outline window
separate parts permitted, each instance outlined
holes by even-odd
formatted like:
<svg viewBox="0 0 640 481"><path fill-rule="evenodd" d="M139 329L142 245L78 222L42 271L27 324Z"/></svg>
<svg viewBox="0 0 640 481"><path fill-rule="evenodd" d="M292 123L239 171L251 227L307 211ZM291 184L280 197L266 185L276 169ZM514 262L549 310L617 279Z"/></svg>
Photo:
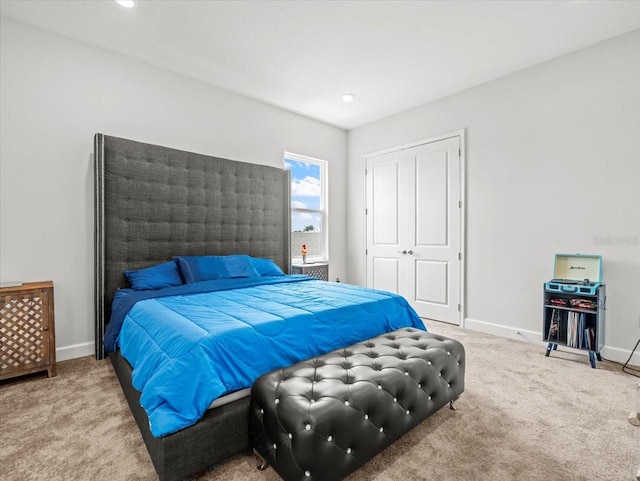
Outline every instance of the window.
<svg viewBox="0 0 640 481"><path fill-rule="evenodd" d="M284 164L286 169L291 170L291 223L292 229L291 242L292 260L300 262L302 258L302 246L305 245L307 250L307 262L323 260L328 260L327 211L326 179L327 175L327 162L295 154L285 153Z"/></svg>

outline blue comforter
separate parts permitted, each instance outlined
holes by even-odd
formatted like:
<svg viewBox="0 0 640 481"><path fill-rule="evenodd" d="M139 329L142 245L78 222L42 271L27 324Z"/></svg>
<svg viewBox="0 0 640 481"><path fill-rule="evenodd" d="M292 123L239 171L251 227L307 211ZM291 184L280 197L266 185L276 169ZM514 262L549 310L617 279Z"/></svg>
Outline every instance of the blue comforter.
<svg viewBox="0 0 640 481"><path fill-rule="evenodd" d="M172 433L195 423L201 418L212 401L222 395L251 386L258 377L269 371L403 327L425 328L421 320L403 297L390 293L345 284L320 281L304 276L286 276L269 278L210 281L159 290L155 294L135 292L124 298L115 306L106 337L115 341L106 349L113 352L116 341L124 357L133 366L132 385L142 393L140 402L148 414L152 434L157 437Z"/></svg>

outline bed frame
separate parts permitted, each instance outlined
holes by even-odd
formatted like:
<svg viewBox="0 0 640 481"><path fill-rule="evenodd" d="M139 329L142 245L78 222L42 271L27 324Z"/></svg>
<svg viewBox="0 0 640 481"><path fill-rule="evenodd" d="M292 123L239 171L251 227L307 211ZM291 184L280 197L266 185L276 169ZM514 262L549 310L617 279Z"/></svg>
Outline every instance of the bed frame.
<svg viewBox="0 0 640 481"><path fill-rule="evenodd" d="M273 259L286 273L290 273L290 173L279 168L212 157L100 134L94 136L95 184L95 352L97 359L105 359L103 339L115 290L128 286L122 271L141 268L169 260L178 255L212 255L245 254ZM245 397L208 411L197 424L158 439L151 434L146 413L139 405L140 393L131 386L131 367L118 351L109 356L161 481L179 480L206 469L229 456L249 448L249 398Z"/></svg>

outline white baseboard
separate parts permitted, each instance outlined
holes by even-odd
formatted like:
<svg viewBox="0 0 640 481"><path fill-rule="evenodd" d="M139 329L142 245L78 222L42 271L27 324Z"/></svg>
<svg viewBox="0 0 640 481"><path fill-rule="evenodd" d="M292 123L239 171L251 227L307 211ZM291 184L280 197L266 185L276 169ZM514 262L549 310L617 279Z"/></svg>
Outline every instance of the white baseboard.
<svg viewBox="0 0 640 481"><path fill-rule="evenodd" d="M602 356L607 359L618 362L624 364L629 358L631 354L631 351L612 347L608 347L605 345L603 349ZM640 366L640 353L637 349L633 355L633 357L629 360L629 364L633 366Z"/></svg>
<svg viewBox="0 0 640 481"><path fill-rule="evenodd" d="M469 329L490 334L522 341L526 341L530 343L540 344L542 347L547 345L543 342L541 333L533 331L515 328L510 326L506 326L468 318L466 318L464 326Z"/></svg>
<svg viewBox="0 0 640 481"><path fill-rule="evenodd" d="M94 346L94 342L88 342L66 346L56 348L56 362L58 362L77 358L89 356L95 354Z"/></svg>
<svg viewBox="0 0 640 481"><path fill-rule="evenodd" d="M469 329L502 337L524 341L534 344L540 345L543 349L548 344L542 340L542 333L518 328L481 321L469 318L465 318L464 327ZM602 358L624 364L631 354L631 351L604 345L601 354ZM636 351L628 364L635 366L640 366L640 352ZM588 355L587 351L563 347L559 345L558 349L565 350L577 354Z"/></svg>

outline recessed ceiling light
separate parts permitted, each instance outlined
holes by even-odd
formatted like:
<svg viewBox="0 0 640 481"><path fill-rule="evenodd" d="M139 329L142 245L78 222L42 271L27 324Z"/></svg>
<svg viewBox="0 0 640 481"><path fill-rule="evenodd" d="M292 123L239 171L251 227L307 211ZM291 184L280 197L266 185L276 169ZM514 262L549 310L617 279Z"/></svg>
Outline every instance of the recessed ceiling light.
<svg viewBox="0 0 640 481"><path fill-rule="evenodd" d="M356 95L348 93L347 94L343 94L342 99L345 102L350 102L354 101Z"/></svg>
<svg viewBox="0 0 640 481"><path fill-rule="evenodd" d="M135 6L135 1L133 0L116 0L117 3L123 7L127 8L131 8Z"/></svg>

